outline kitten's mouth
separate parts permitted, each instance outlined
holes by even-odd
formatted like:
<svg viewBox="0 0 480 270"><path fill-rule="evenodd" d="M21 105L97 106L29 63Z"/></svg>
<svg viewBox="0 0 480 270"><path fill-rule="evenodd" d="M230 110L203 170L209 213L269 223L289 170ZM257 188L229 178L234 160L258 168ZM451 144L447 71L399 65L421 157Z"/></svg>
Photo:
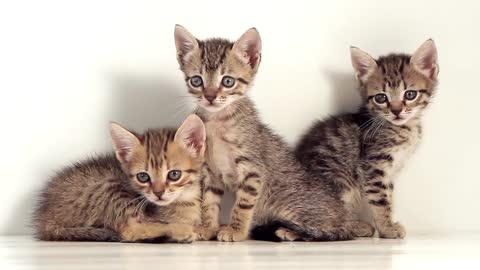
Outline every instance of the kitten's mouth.
<svg viewBox="0 0 480 270"><path fill-rule="evenodd" d="M393 124L397 125L401 125L405 123L407 120L408 119L403 117L398 116L394 117L394 118L390 120Z"/></svg>
<svg viewBox="0 0 480 270"><path fill-rule="evenodd" d="M222 109L224 107L220 104L216 103L210 104L211 103L205 104L207 103L204 103L200 105L202 106L202 107L209 111L216 112Z"/></svg>
<svg viewBox="0 0 480 270"><path fill-rule="evenodd" d="M158 199L153 202L158 205L163 206L170 204L172 201L173 200L168 200L161 198L162 199Z"/></svg>

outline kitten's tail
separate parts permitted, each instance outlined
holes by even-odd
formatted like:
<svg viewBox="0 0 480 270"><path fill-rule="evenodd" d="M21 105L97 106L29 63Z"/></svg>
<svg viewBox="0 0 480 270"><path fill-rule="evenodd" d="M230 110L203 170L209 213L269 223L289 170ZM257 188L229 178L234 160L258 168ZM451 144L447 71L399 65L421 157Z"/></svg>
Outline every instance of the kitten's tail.
<svg viewBox="0 0 480 270"><path fill-rule="evenodd" d="M106 228L84 227L79 227L77 228L56 228L53 230L38 232L37 231L36 238L40 240L51 241L88 241L111 242L118 242L122 240L119 234L112 230Z"/></svg>
<svg viewBox="0 0 480 270"><path fill-rule="evenodd" d="M271 241L276 242L282 241L276 233L278 229L283 228L287 229L297 234L299 238L296 240L303 241L341 241L350 240L354 239L354 234L347 229L343 227L337 227L330 229L326 229L306 227L302 226L290 221L282 220L275 220L266 224L258 225L254 227L251 231L251 238L255 240Z"/></svg>

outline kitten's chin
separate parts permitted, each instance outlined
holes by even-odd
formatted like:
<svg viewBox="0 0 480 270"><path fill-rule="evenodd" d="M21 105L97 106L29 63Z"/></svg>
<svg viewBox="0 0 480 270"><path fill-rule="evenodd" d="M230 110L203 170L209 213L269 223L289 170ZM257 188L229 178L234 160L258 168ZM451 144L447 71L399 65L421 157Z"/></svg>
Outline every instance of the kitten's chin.
<svg viewBox="0 0 480 270"><path fill-rule="evenodd" d="M153 203L159 206L166 206L172 203L174 200L158 200L154 202Z"/></svg>
<svg viewBox="0 0 480 270"><path fill-rule="evenodd" d="M203 110L210 113L216 113L221 111L227 107L227 104L220 104L216 103L212 105L212 104L209 103L199 102L198 105Z"/></svg>
<svg viewBox="0 0 480 270"><path fill-rule="evenodd" d="M404 118L394 118L392 119L388 119L388 121L394 125L399 126L406 124L408 121L408 119Z"/></svg>
<svg viewBox="0 0 480 270"><path fill-rule="evenodd" d="M155 196L146 196L149 202L150 202L156 205L161 206L166 206L172 203L175 199L176 198L172 198L166 199L165 198L159 199Z"/></svg>
<svg viewBox="0 0 480 270"><path fill-rule="evenodd" d="M213 105L209 104L207 105L200 103L199 106L203 109L208 112L214 113L222 111L226 106L224 105Z"/></svg>
<svg viewBox="0 0 480 270"><path fill-rule="evenodd" d="M413 116L407 117L401 116L403 117L389 117L387 120L394 125L399 126L405 125L406 124L413 118L414 118Z"/></svg>

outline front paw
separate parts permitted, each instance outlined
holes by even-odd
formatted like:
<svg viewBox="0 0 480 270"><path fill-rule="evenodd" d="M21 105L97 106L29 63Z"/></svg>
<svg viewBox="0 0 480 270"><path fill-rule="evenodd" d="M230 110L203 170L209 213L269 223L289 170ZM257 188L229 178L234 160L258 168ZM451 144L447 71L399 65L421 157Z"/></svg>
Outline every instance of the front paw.
<svg viewBox="0 0 480 270"><path fill-rule="evenodd" d="M222 226L219 231L217 237L218 241L229 242L236 242L245 240L248 236L248 231L244 231L234 228L233 228L229 225L225 226Z"/></svg>
<svg viewBox="0 0 480 270"><path fill-rule="evenodd" d="M193 226L185 225L180 225L180 224L176 226L176 228L170 233L169 237L170 236L172 242L181 243L190 243L196 240L197 239L197 235L194 231L194 230Z"/></svg>
<svg viewBox="0 0 480 270"><path fill-rule="evenodd" d="M200 226L195 228L196 236L196 240L203 241L208 241L213 239L217 236L218 230L218 228L212 228Z"/></svg>
<svg viewBox="0 0 480 270"><path fill-rule="evenodd" d="M397 222L390 225L391 226L386 226L378 229L379 231L379 235L381 238L396 239L402 239L405 237L406 233L405 228L399 223Z"/></svg>

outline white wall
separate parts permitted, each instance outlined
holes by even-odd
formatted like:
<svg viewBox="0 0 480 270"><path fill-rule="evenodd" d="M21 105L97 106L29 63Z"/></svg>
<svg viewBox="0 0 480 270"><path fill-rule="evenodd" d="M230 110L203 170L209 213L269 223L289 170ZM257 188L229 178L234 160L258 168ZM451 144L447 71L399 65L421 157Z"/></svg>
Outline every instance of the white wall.
<svg viewBox="0 0 480 270"><path fill-rule="evenodd" d="M478 165L480 149L478 66L480 62L479 7L474 1L423 1L413 0L391 1L234 1L112 1L5 1L0 4L0 114L2 127L0 138L2 149L0 156L2 194L0 198L0 234L17 234L30 232L27 224L29 213L35 202L35 193L60 166L94 153L110 150L107 132L107 120L115 120L135 129L179 123L189 110L183 79L176 62L173 35L174 23L180 23L200 38L218 36L236 39L249 27L256 26L263 38L263 60L252 95L265 121L292 143L312 121L340 111L352 109L357 100L349 57L348 45L356 45L376 56L392 51L412 52L427 38L434 37L439 50L441 82L436 100L425 117L425 141L399 178L396 193L397 215L410 232L474 230L480 228L480 210Z"/></svg>

